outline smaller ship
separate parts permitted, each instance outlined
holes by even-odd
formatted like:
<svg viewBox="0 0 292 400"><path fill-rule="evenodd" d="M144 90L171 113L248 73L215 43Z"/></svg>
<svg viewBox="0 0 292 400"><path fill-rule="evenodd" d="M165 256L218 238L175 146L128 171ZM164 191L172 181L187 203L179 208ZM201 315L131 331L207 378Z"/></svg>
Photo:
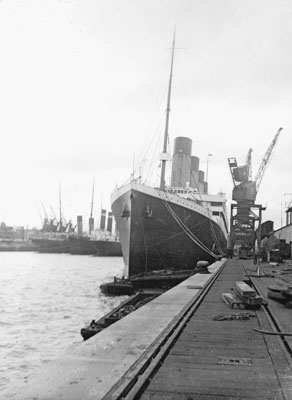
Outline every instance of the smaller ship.
<svg viewBox="0 0 292 400"><path fill-rule="evenodd" d="M101 211L100 228L94 231L94 220L92 216L89 219L89 234L83 234L83 221L82 216L77 216L77 233L69 234L69 241L70 253L74 255L84 255L107 256L122 256L121 245L117 234L112 234L113 218L112 212L108 212L107 223L107 228L106 225L106 210L102 209Z"/></svg>
<svg viewBox="0 0 292 400"><path fill-rule="evenodd" d="M73 233L75 229L72 224L71 220L67 223L64 218L62 213L61 192L61 186L59 189L59 219L55 216L53 208L52 210L54 215L50 219L45 209L43 203L42 206L44 211L45 217L43 218L43 222L42 229L35 234L31 239L31 242L36 246L36 250L41 253L70 253L69 235Z"/></svg>
<svg viewBox="0 0 292 400"><path fill-rule="evenodd" d="M8 252L31 251L35 251L36 247L32 243L30 239L30 235L32 231L27 228L20 226L14 227L16 226L7 226L5 222L2 221L0 224L0 252Z"/></svg>
<svg viewBox="0 0 292 400"><path fill-rule="evenodd" d="M94 202L94 181L93 183L91 207L89 222L89 227L88 234L83 234L83 219L81 215L77 216L77 234L74 233L69 236L69 241L70 253L74 255L84 255L107 256L122 256L121 244L119 242L117 234L112 234L113 226L113 213L109 211L106 225L106 215L107 213L105 209L101 209L100 228L95 231L94 227L93 206Z"/></svg>
<svg viewBox="0 0 292 400"><path fill-rule="evenodd" d="M64 225L61 218L57 223L54 218L49 220L46 217L41 231L30 240L36 246L36 250L41 253L70 253L69 236L74 230L71 221Z"/></svg>

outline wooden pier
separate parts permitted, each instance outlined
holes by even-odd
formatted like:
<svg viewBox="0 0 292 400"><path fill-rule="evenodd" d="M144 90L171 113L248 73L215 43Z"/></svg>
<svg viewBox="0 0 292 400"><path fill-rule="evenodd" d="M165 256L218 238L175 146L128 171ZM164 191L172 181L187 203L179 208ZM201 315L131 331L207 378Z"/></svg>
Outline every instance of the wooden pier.
<svg viewBox="0 0 292 400"><path fill-rule="evenodd" d="M198 308L189 320L178 339L167 355L162 365L151 379L149 384L140 397L144 400L169 399L177 400L214 399L292 399L292 382L291 359L292 337L257 333L252 329L259 329L269 331L275 331L275 326L262 306L259 310L230 309L221 299L221 293L233 291L235 281L241 281L246 272L255 276L250 278L260 290L266 299L268 285L273 281L274 277L265 278L257 275L256 267L250 261L229 260ZM292 332L292 310L268 298L268 306L273 310L280 326L286 331ZM250 314L249 319L236 319L242 316ZM285 345L285 341L289 343L289 348Z"/></svg>
<svg viewBox="0 0 292 400"><path fill-rule="evenodd" d="M120 399L167 400L255 399L259 400L278 399L292 400L292 336L288 336L292 329L292 310L284 305L267 298L267 287L272 284L284 282L285 276L292 276L292 269L288 266L282 274L277 266L268 267L260 272L252 262L233 259L216 263L209 267L210 274L196 274L85 342L75 345L29 380L26 388L19 398L12 392L7 394L7 399L69 400L116 400ZM235 282L243 281L245 278L264 300L264 305L254 309L232 308L222 300L222 293L235 294Z"/></svg>

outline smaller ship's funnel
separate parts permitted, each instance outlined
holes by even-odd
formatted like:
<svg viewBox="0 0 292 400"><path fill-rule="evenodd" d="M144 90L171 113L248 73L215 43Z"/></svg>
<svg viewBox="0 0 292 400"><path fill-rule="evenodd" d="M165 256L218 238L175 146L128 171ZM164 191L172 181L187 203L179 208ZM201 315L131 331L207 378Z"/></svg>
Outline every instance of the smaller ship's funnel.
<svg viewBox="0 0 292 400"><path fill-rule="evenodd" d="M82 216L78 215L80 216L77 216L77 233L78 235L82 235L83 231L83 227Z"/></svg>
<svg viewBox="0 0 292 400"><path fill-rule="evenodd" d="M95 218L91 217L89 219L89 234L91 234L91 233L94 229L94 219Z"/></svg>
<svg viewBox="0 0 292 400"><path fill-rule="evenodd" d="M110 233L112 233L113 217L113 213L112 212L108 212L107 228L107 231Z"/></svg>
<svg viewBox="0 0 292 400"><path fill-rule="evenodd" d="M101 230L105 230L106 215L106 211L107 210L103 209L101 211L100 227Z"/></svg>

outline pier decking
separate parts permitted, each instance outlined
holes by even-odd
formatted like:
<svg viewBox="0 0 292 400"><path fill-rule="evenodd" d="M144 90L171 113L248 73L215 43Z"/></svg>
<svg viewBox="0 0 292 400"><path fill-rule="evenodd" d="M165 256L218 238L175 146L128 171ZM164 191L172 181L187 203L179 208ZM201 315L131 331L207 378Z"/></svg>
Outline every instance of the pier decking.
<svg viewBox="0 0 292 400"><path fill-rule="evenodd" d="M141 398L145 400L164 399L209 399L292 399L292 388L291 357L284 348L279 336L268 336L255 332L252 328L257 328L270 331L272 328L263 310L231 310L221 299L221 293L232 291L234 282L242 279L242 264L250 271L255 270L255 266L246 261L231 260L226 263L225 267L190 320L167 356L163 364L151 381ZM281 310L280 318L286 331L292 332L292 311L275 302L269 300L277 310L277 314ZM253 277L256 284L264 289L272 278L261 278ZM246 320L234 319L225 319L233 314L237 316L247 312L253 316Z"/></svg>
<svg viewBox="0 0 292 400"><path fill-rule="evenodd" d="M263 306L257 310L232 309L222 301L221 293L233 292L234 282L242 280L246 274L255 275L255 267L251 261L234 260L216 263L209 267L211 274L196 274L85 342L70 347L66 353L51 363L36 376L29 379L26 390L19 396L11 392L6 399L82 399L112 399L174 400L247 399L292 399L292 378L291 337L258 333L252 329L271 331L279 330L292 332L292 310L268 298L268 306ZM266 299L266 288L274 279L272 275L268 277L250 277L260 294Z"/></svg>

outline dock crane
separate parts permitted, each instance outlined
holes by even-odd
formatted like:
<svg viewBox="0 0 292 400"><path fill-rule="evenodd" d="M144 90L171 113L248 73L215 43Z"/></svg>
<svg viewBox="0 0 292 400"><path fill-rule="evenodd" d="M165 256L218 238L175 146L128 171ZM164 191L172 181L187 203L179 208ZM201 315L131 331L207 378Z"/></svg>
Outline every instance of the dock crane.
<svg viewBox="0 0 292 400"><path fill-rule="evenodd" d="M265 154L264 158L263 158L260 166L255 178L256 186L256 193L258 192L264 173L269 161L270 161L272 154L273 151L278 140L280 133L281 132L283 128L279 128L277 133L274 137L272 141Z"/></svg>
<svg viewBox="0 0 292 400"><path fill-rule="evenodd" d="M274 149L279 137L282 128L279 128L267 150L262 160L254 180L252 180L251 173L251 159L252 149L249 149L244 166L238 166L236 158L229 158L228 161L233 183L232 198L236 203L231 204L230 233L230 244L232 248L237 244L238 245L247 252L247 249L252 250L255 243L255 224L258 223L258 241L261 237L260 231L262 210L265 209L260 205L254 203L267 166L271 158Z"/></svg>
<svg viewBox="0 0 292 400"><path fill-rule="evenodd" d="M234 186L232 194L232 200L238 202L247 202L252 204L255 202L257 194L265 172L267 166L271 158L274 149L279 137L282 128L279 128L267 150L263 158L257 173L254 180L251 179L251 157L252 149L249 149L245 164L242 166L238 166L235 158L229 158L228 161Z"/></svg>
<svg viewBox="0 0 292 400"><path fill-rule="evenodd" d="M238 166L236 158L230 158L228 159L231 175L233 181L233 185L236 186L236 182L240 183L247 182L252 179L251 178L251 159L252 149L250 148L247 155L246 160L244 165L240 166Z"/></svg>

